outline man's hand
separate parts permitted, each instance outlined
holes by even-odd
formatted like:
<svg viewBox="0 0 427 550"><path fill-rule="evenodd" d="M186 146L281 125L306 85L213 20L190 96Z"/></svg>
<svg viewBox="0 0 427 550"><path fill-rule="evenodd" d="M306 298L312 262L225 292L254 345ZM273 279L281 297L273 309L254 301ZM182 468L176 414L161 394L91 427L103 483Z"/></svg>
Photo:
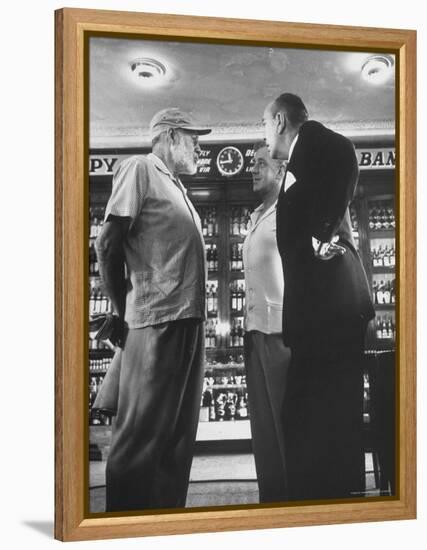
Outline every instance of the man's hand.
<svg viewBox="0 0 427 550"><path fill-rule="evenodd" d="M312 239L312 243L315 257L323 261L327 261L337 256L342 256L346 252L345 248L335 243L338 241L339 237L335 236L332 241L323 243L314 237Z"/></svg>

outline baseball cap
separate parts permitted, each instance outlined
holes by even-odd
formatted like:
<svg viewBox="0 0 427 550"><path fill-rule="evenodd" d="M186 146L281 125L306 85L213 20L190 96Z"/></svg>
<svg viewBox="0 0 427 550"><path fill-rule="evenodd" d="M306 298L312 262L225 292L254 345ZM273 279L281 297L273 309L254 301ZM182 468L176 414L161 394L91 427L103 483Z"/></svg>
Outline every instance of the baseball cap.
<svg viewBox="0 0 427 550"><path fill-rule="evenodd" d="M198 135L205 135L211 132L211 129L202 127L196 124L192 116L188 113L178 108L174 107L164 109L156 113L153 117L150 123L150 131L151 139L155 138L164 131L170 128L182 129Z"/></svg>

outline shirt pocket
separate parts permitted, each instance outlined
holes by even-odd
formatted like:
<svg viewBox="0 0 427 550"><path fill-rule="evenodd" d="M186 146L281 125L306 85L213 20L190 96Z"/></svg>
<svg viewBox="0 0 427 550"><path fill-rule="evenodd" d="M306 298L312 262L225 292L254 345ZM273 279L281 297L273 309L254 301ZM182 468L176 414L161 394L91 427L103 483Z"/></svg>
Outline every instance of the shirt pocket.
<svg viewBox="0 0 427 550"><path fill-rule="evenodd" d="M270 301L271 300L266 300L267 312L267 317L268 333L282 333L282 324L283 304Z"/></svg>

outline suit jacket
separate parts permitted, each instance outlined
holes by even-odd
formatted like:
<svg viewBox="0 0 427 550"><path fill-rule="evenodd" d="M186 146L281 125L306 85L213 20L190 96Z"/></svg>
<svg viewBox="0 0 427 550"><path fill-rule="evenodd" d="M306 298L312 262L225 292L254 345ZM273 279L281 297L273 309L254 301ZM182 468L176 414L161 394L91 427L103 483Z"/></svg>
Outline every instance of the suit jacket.
<svg viewBox="0 0 427 550"><path fill-rule="evenodd" d="M283 185L279 195L277 207L277 236L278 248L282 258L285 284L283 329L285 343L292 346L294 342L310 341L313 335L321 333L327 337L336 327L353 326L358 323L365 323L375 315L365 272L353 240L348 206L353 196L357 183L359 170L353 145L347 138L328 129L316 121L308 121L300 128L298 140L287 168L297 180L285 193ZM336 235L340 236L338 243L346 249L345 255L326 261L320 260L313 255L312 236L323 242L329 241Z"/></svg>

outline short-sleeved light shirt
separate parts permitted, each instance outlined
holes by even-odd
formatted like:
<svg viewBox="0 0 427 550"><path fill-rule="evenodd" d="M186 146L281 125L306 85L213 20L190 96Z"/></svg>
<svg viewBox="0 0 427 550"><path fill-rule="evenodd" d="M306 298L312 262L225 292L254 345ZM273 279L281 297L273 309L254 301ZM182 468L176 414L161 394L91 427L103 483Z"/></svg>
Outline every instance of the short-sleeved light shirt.
<svg viewBox="0 0 427 550"><path fill-rule="evenodd" d="M266 212L260 213L262 205L255 209L251 216L248 226L248 232L243 245L243 257L246 287L245 302L245 331L256 330L268 334L282 333L282 321L284 282L282 262L277 246L276 233L276 201Z"/></svg>
<svg viewBox="0 0 427 550"><path fill-rule="evenodd" d="M105 221L110 216L129 217L131 221L124 245L127 274L127 290L125 320L130 328L138 328L191 317L205 319L205 284L206 272L204 244L200 219L180 180L174 177L162 161L155 154L131 156L122 162L114 175L112 193L106 208Z"/></svg>

